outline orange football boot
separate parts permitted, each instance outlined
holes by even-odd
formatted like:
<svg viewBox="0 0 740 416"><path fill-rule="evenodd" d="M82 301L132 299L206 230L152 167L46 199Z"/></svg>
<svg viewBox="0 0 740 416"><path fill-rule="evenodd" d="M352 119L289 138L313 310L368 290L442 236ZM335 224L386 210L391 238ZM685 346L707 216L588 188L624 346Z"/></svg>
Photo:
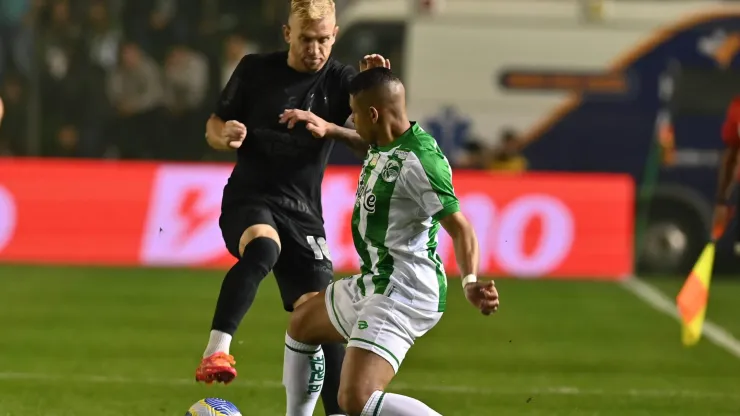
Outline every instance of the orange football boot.
<svg viewBox="0 0 740 416"><path fill-rule="evenodd" d="M214 382L221 382L228 385L237 375L237 370L233 367L236 363L233 356L222 352L218 352L202 359L200 366L196 370L195 378L197 382L204 382L211 385Z"/></svg>

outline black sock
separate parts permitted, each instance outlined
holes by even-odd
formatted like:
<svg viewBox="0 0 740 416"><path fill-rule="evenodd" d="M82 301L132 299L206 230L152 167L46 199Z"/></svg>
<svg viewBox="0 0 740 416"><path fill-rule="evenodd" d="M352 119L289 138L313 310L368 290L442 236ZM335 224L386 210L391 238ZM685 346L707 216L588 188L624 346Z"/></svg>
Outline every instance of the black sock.
<svg viewBox="0 0 740 416"><path fill-rule="evenodd" d="M345 414L338 405L338 395L342 365L345 354L345 346L342 344L324 344L322 347L325 359L325 375L323 387L321 393L321 397L326 415L330 415Z"/></svg>
<svg viewBox="0 0 740 416"><path fill-rule="evenodd" d="M221 331L233 335L244 316L251 306L255 298L259 285L266 275L270 272L277 261L280 251L278 244L273 239L265 237L259 237L248 243L243 252L242 258L231 268L223 280L213 320L211 329Z"/></svg>

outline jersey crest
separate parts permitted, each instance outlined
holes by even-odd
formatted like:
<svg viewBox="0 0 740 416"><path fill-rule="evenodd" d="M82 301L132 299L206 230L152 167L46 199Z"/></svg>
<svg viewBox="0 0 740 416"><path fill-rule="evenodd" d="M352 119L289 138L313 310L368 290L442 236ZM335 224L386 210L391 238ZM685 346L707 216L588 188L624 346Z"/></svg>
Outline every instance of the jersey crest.
<svg viewBox="0 0 740 416"><path fill-rule="evenodd" d="M401 168L399 162L392 160L388 160L383 169L380 175L382 179L386 182L390 183L395 181L399 177Z"/></svg>

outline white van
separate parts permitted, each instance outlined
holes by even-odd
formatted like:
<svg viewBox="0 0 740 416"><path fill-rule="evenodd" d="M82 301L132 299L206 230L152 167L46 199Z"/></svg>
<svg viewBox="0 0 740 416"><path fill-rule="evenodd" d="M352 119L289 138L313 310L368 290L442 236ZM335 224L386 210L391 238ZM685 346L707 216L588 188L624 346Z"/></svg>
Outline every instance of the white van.
<svg viewBox="0 0 740 416"><path fill-rule="evenodd" d="M419 12L418 3L436 3L440 0L354 0L340 15L340 36L334 55L348 64L367 51L377 51L391 59L394 71L401 75L408 88L409 109L413 119L441 124L444 134L438 140L445 142L458 139L468 130L468 134L494 143L503 127L531 133L568 99L569 93L555 91L524 94L499 88L498 77L504 71L513 67L579 68L586 70L606 70L617 59L660 27L688 15L716 7L729 7L726 2L701 0L691 1L642 0L638 1L558 0L445 0L437 13Z"/></svg>

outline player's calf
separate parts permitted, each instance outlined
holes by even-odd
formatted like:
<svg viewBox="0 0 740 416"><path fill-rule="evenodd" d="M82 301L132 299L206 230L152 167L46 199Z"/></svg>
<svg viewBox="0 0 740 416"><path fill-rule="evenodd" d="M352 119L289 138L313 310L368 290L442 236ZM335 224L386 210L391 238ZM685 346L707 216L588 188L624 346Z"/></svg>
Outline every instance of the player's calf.
<svg viewBox="0 0 740 416"><path fill-rule="evenodd" d="M261 236L253 239L243 248L240 246L242 256L238 262L231 268L223 280L212 323L210 338L203 356L207 357L217 352L229 353L229 345L232 337L254 300L260 283L270 271L279 258L280 248L278 241L270 237Z"/></svg>
<svg viewBox="0 0 740 416"><path fill-rule="evenodd" d="M334 416L343 414L337 399L340 380L341 369L345 353L345 349L343 343L324 343L320 346L324 354L325 370L324 386L321 392L321 398L326 416ZM293 310L295 310L309 300L322 293L318 292L311 292L303 295L293 303Z"/></svg>
<svg viewBox="0 0 740 416"><path fill-rule="evenodd" d="M420 401L409 397L385 392L385 389L395 375L395 369L387 360L371 351L349 346L343 367L339 398L340 405L349 416L439 416L439 414Z"/></svg>
<svg viewBox="0 0 740 416"><path fill-rule="evenodd" d="M350 415L364 415L363 411L367 406L373 410L378 406L368 406L368 404L377 404L378 398L373 396L377 391L382 392L387 386L395 375L395 371L388 361L370 351L354 347L348 347L343 367L339 395L339 403L341 408Z"/></svg>
<svg viewBox="0 0 740 416"><path fill-rule="evenodd" d="M321 392L326 374L324 353L321 347L323 343L344 341L342 337L337 333L328 317L324 300L325 296L323 292L318 296L313 296L297 308L292 314L285 340L283 384L286 390L287 402L287 416L311 416L314 410Z"/></svg>
<svg viewBox="0 0 740 416"><path fill-rule="evenodd" d="M242 233L238 243L239 260L229 271L223 280L212 323L208 342L201 362L196 371L196 381L229 383L238 375L233 367L235 363L233 357L229 354L231 340L241 321L254 301L259 284L274 266L280 256L280 242L277 232L271 225L258 224L250 227ZM231 244L230 252L235 255L235 240Z"/></svg>

